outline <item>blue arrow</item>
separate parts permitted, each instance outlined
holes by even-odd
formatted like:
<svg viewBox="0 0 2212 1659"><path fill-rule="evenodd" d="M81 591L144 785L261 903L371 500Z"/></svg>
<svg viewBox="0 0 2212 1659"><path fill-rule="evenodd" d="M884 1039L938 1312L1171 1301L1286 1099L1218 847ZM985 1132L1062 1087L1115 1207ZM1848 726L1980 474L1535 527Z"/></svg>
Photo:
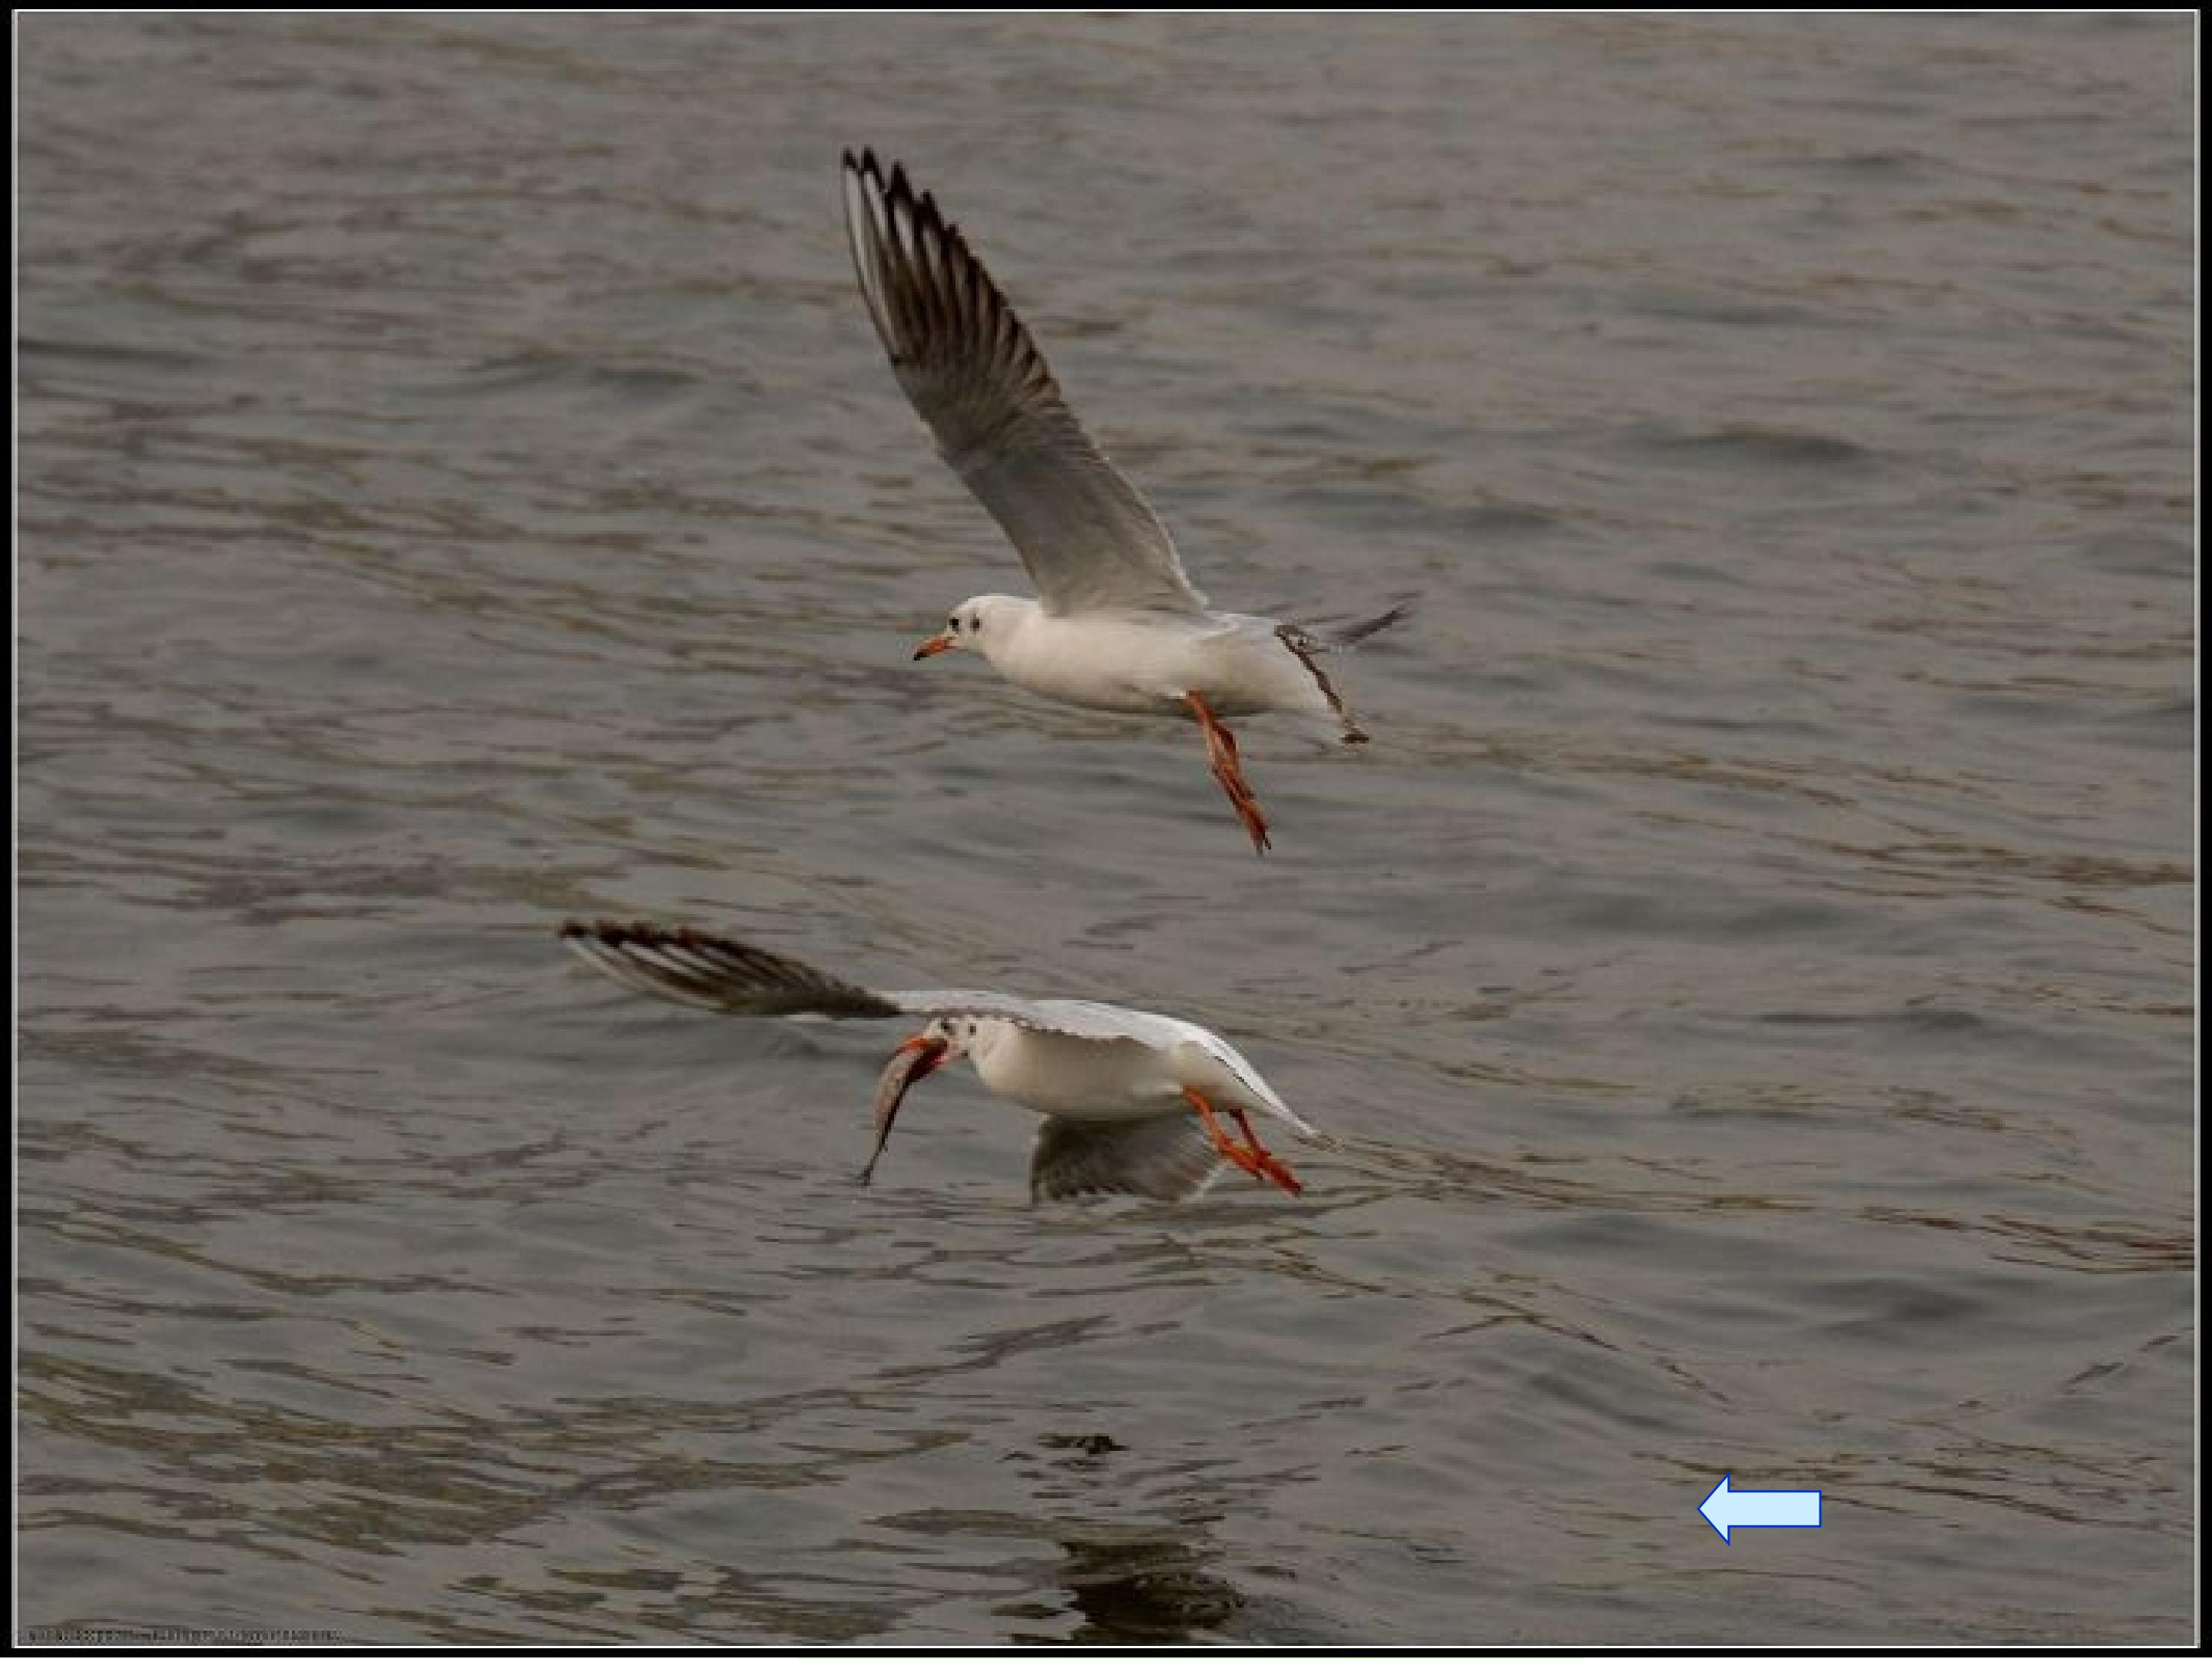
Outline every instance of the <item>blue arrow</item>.
<svg viewBox="0 0 2212 1659"><path fill-rule="evenodd" d="M1819 1528L1820 1522L1820 1494L1817 1492L1758 1491L1732 1490L1729 1474L1725 1474L1700 1505L1699 1511L1728 1543L1731 1528L1752 1526Z"/></svg>

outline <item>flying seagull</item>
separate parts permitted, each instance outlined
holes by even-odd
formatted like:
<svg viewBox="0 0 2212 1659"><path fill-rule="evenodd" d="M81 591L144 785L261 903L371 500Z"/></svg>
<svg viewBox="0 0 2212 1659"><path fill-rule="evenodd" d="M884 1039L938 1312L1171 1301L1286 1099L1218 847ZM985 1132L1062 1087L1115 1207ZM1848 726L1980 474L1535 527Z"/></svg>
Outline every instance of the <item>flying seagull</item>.
<svg viewBox="0 0 2212 1659"><path fill-rule="evenodd" d="M921 1018L927 1023L896 1048L880 1078L874 1100L875 1146L860 1179L872 1176L908 1090L934 1070L965 1056L988 1090L1041 1114L1030 1168L1032 1198L1054 1199L1091 1194L1130 1194L1171 1201L1201 1192L1226 1163L1296 1195L1302 1186L1287 1167L1260 1143L1248 1114L1275 1120L1310 1139L1316 1133L1282 1100L1242 1054L1217 1033L1189 1021L1101 1002L1032 999L991 991L950 989L886 993L865 989L757 947L690 927L623 921L568 921L561 938L589 963L637 990L714 1012L752 1016L879 1019Z"/></svg>
<svg viewBox="0 0 2212 1659"><path fill-rule="evenodd" d="M1188 578L1170 533L1134 487L1107 460L1075 418L1034 341L960 233L896 163L886 173L871 150L842 158L845 215L861 293L899 380L950 465L1005 531L1029 573L1038 597L986 594L962 601L915 658L960 650L979 653L1006 679L1043 696L1093 708L1193 718L1204 733L1212 769L1260 853L1270 845L1267 823L1244 776L1226 718L1284 709L1334 717L1346 744L1367 741L1320 660L1386 628L1407 613L1403 604L1363 621L1331 628L1212 610Z"/></svg>

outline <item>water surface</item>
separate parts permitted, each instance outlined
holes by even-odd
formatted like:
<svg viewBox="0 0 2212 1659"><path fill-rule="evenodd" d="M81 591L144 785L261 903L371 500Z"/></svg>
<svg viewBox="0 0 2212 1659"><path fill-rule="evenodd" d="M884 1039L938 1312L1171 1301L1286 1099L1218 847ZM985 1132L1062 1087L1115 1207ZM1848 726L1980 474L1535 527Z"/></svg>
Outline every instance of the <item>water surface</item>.
<svg viewBox="0 0 2212 1659"><path fill-rule="evenodd" d="M2193 38L2178 18L488 18L33 16L19 30L19 1615L26 1623L338 1631L362 1640L2188 1641L2194 1629ZM1217 601L1317 617L1421 594L1419 617L1344 665L1366 750L1255 720L1244 747L1279 851L1253 858L1185 729L1042 705L965 659L907 660L953 601L1020 577L902 402L854 291L835 204L837 151L865 142L918 169L1006 282L1088 422L1161 507ZM954 1073L918 1095L872 1189L852 1185L886 1031L719 1021L632 997L568 963L551 931L568 914L693 921L890 986L960 981L1167 1007L1222 1028L1340 1146L1297 1155L1303 1201L1238 1181L1186 1207L1026 1204L1026 1120ZM1695 1510L1723 1470L1740 1486L1821 1490L1823 1527L1718 1540Z"/></svg>

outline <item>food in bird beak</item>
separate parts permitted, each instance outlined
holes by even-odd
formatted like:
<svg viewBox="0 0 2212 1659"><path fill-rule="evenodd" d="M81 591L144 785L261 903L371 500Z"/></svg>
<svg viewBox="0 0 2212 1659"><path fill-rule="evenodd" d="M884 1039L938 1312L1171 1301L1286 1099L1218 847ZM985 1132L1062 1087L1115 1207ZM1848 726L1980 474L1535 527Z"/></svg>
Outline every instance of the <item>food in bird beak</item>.
<svg viewBox="0 0 2212 1659"><path fill-rule="evenodd" d="M884 1148L903 1098L911 1087L945 1062L951 1045L941 1037L919 1034L900 1045L881 1074L874 1096L873 1117L876 1137L871 1156L857 1179L866 1185Z"/></svg>

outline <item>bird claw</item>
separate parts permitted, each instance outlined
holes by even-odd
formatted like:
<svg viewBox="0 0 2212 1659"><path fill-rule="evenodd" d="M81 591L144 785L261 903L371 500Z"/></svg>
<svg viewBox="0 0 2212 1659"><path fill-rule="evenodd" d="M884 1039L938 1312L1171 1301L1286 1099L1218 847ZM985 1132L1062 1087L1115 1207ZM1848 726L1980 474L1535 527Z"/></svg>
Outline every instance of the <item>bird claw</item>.
<svg viewBox="0 0 2212 1659"><path fill-rule="evenodd" d="M1249 1149L1239 1148L1231 1154L1231 1161L1257 1179L1271 1182L1293 1196L1301 1195L1303 1189L1302 1184L1287 1167L1272 1154L1255 1146Z"/></svg>
<svg viewBox="0 0 2212 1659"><path fill-rule="evenodd" d="M1227 776L1217 771L1216 775L1220 781L1257 852L1264 855L1271 848L1267 821L1240 778Z"/></svg>

